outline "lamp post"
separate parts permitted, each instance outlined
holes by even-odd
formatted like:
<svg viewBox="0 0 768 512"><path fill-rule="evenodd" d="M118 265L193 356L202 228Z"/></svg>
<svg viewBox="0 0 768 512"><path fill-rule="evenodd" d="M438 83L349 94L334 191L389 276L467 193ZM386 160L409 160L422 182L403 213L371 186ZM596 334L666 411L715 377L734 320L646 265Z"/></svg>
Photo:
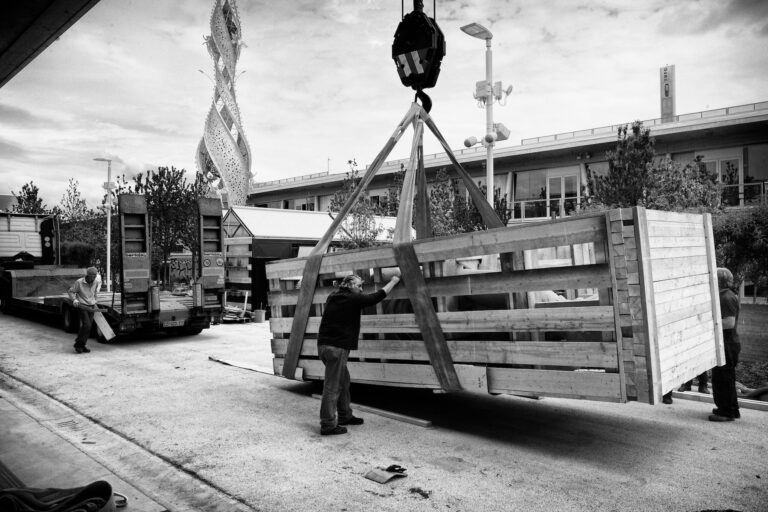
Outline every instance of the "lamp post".
<svg viewBox="0 0 768 512"><path fill-rule="evenodd" d="M107 292L111 292L111 222L112 200L111 190L115 187L111 180L111 160L104 158L94 158L94 161L108 162L108 180L103 186L107 193L107 232L106 255L107 260L106 265L106 280Z"/></svg>
<svg viewBox="0 0 768 512"><path fill-rule="evenodd" d="M488 29L476 23L472 23L461 27L462 31L471 36L486 41L486 80L477 82L474 97L479 100L479 104L484 104L486 111L486 133L482 139L482 143L487 149L486 165L487 177L487 198L489 203L493 208L494 176L493 149L496 141L503 141L509 137L510 131L501 123L493 123L493 104L496 99L501 103L502 96L507 97L512 91L512 85L502 91L502 83L497 81L494 85L492 78L492 57L491 42L493 35ZM479 142L475 136L466 139L464 143L467 148Z"/></svg>

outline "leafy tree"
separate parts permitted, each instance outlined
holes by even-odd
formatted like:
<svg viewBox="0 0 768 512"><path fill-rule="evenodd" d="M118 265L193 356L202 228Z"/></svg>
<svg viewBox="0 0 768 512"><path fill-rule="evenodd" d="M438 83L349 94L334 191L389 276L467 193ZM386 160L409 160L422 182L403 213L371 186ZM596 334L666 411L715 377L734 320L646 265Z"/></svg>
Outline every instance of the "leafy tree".
<svg viewBox="0 0 768 512"><path fill-rule="evenodd" d="M197 218L196 209L196 201L208 188L201 176L197 176L193 184L187 182L185 170L173 167L158 167L157 171L150 170L135 176L132 183L128 182L124 175L117 179L116 194L127 193L143 194L146 198L148 211L150 217L152 248L152 265L156 275L161 277L165 287L169 286L169 267L163 263L169 261L170 253L181 249L185 242L196 239L197 223L189 221ZM190 244L190 248L195 252L197 244Z"/></svg>
<svg viewBox="0 0 768 512"><path fill-rule="evenodd" d="M30 182L23 185L19 195L12 191L12 193L18 203L13 206L13 212L17 213L36 214L44 214L49 213L47 206L43 203L42 199L38 197L39 189L32 180Z"/></svg>
<svg viewBox="0 0 768 512"><path fill-rule="evenodd" d="M715 241L716 257L718 265L726 267L733 272L736 286L745 280L753 281L756 293L758 286L765 286L768 282L768 206L763 205L758 207L732 210L713 216L713 229Z"/></svg>
<svg viewBox="0 0 768 512"><path fill-rule="evenodd" d="M377 209L377 214L385 216L397 216L400 200L400 192L401 192L405 176L405 165L401 164L400 170L394 173L392 181L388 187L385 197L381 200Z"/></svg>
<svg viewBox="0 0 768 512"><path fill-rule="evenodd" d="M707 171L698 158L686 165L667 158L658 158L655 149L655 140L650 135L650 129L643 127L642 122L636 120L628 130L627 124L619 128L616 149L606 153L609 169L607 175L595 175L588 171L590 194L584 202L587 209L597 209L639 206L668 211L715 211L721 207L721 192L716 175Z"/></svg>
<svg viewBox="0 0 768 512"><path fill-rule="evenodd" d="M378 245L377 239L383 231L383 226L377 222L376 216L378 212L376 205L372 204L367 191L363 191L342 222L340 228L343 248L363 248ZM350 169L342 182L342 186L334 195L329 205L329 212L338 213L342 208L362 178L360 177L356 161L352 159L347 162Z"/></svg>
<svg viewBox="0 0 768 512"><path fill-rule="evenodd" d="M59 215L61 222L77 222L91 217L96 213L92 210L89 210L86 201L82 196L79 190L79 182L73 178L69 178L68 187L63 195L59 204L53 208L53 212Z"/></svg>

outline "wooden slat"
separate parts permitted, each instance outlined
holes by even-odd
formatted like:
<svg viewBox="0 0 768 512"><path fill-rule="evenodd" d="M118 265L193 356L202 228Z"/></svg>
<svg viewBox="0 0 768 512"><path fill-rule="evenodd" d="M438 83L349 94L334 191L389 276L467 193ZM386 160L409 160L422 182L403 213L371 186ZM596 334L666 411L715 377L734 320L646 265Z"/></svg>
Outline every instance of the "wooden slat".
<svg viewBox="0 0 768 512"><path fill-rule="evenodd" d="M645 336L644 345L646 357L645 362L649 387L647 391L649 404L654 404L661 400L660 362L658 358L656 332L656 322L654 298L652 287L654 280L654 274L651 267L650 260L646 213L645 208L634 207L635 229L635 240L638 253L640 290L643 308L642 324L639 332Z"/></svg>
<svg viewBox="0 0 768 512"><path fill-rule="evenodd" d="M657 295L668 291L702 284L709 284L709 273L703 273L701 274L693 275L660 281L658 280L654 281L653 286L654 293Z"/></svg>
<svg viewBox="0 0 768 512"><path fill-rule="evenodd" d="M708 272L708 264L706 256L695 256L672 259L667 259L651 260L649 265L645 265L653 269L654 282L688 275L694 275Z"/></svg>
<svg viewBox="0 0 768 512"><path fill-rule="evenodd" d="M696 303L694 303L683 309L674 310L670 312L658 315L657 321L657 325L664 325L680 321L691 317L704 318L711 318L711 302L707 300L701 300Z"/></svg>
<svg viewBox="0 0 768 512"><path fill-rule="evenodd" d="M621 330L620 315L621 307L617 282L617 276L614 268L609 267L611 279L610 288L607 292L603 292L603 295L610 293L610 301L613 305L614 315L614 338L616 342L617 367L619 376L619 384L620 398L621 402L626 402L627 398L626 375L624 361L622 355L624 342ZM623 258L617 254L617 247L625 248L623 243L615 245L606 240L604 243L605 248L604 252L605 256L608 261L616 261ZM607 229L610 229L611 221L610 215L606 214L605 219Z"/></svg>
<svg viewBox="0 0 768 512"><path fill-rule="evenodd" d="M646 210L646 217L648 221L659 222L678 222L696 224L701 225L703 215L701 214L678 212L671 212L659 210Z"/></svg>
<svg viewBox="0 0 768 512"><path fill-rule="evenodd" d="M719 289L717 277L717 268L713 230L711 214L704 214L704 232L706 237L707 257L709 269L711 297L712 306L711 308L714 324L716 358L717 366L721 366L725 363L724 342L722 330L722 322L719 298Z"/></svg>
<svg viewBox="0 0 768 512"><path fill-rule="evenodd" d="M711 297L709 287L709 283L702 283L691 286L674 289L662 292L656 292L655 296L657 307L657 311L662 311L659 308L660 305L670 303L675 303L678 308L685 307L686 303L682 301L688 298L700 295L704 293L709 301Z"/></svg>
<svg viewBox="0 0 768 512"><path fill-rule="evenodd" d="M613 401L620 401L618 374L586 371L569 371L496 368L491 367L486 369L488 377L488 391L492 393L530 393L542 396L548 396ZM431 366L427 365L377 363L373 362L358 362L350 361L347 365L352 382L404 387L440 389L439 384ZM301 359L299 365L307 379L323 379L324 369L321 361ZM274 364L277 371L282 365L282 360L275 359Z"/></svg>
<svg viewBox="0 0 768 512"><path fill-rule="evenodd" d="M442 388L449 391L462 389L460 385L442 329L442 323L438 318L427 290L413 246L409 243L396 241L394 247L404 284L407 289L416 322L422 335L429 358Z"/></svg>
<svg viewBox="0 0 768 512"><path fill-rule="evenodd" d="M538 395L584 399L617 401L621 400L619 375L615 373L609 373L585 371L569 371L495 368L488 368L488 387L490 392L504 393L525 392L530 392Z"/></svg>
<svg viewBox="0 0 768 512"><path fill-rule="evenodd" d="M604 264L569 267L560 267L528 270L505 273L489 273L467 274L425 279L430 297L483 295L488 294L505 294L512 290L516 292L561 289L598 288L608 288L612 285L609 266ZM270 304L293 305L297 303L299 290L293 291L269 292ZM316 289L313 302L323 304L334 288L325 287ZM390 300L408 298L405 288L397 287L387 296ZM367 286L363 291L368 292L374 291L373 287Z"/></svg>
<svg viewBox="0 0 768 512"><path fill-rule="evenodd" d="M671 259L694 256L706 256L707 254L706 247L703 245L691 247L676 247L672 248L666 247L659 247L655 248L651 245L650 252L651 260L656 260L669 258Z"/></svg>
<svg viewBox="0 0 768 512"><path fill-rule="evenodd" d="M519 225L429 239L414 241L414 249L420 263L467 257L471 257L549 247L565 246L579 243L598 242L604 240L606 229L601 215L552 220L528 225ZM393 247L385 247L339 252L326 255L321 268L321 273L331 273L356 268L391 267L396 265ZM268 278L299 276L307 258L295 258L271 262L266 265Z"/></svg>
<svg viewBox="0 0 768 512"><path fill-rule="evenodd" d="M648 228L648 235L650 239L669 237L695 237L703 235L700 225L684 223L669 223L649 222L647 226Z"/></svg>
<svg viewBox="0 0 768 512"><path fill-rule="evenodd" d="M693 247L702 245L704 242L704 235L700 236L681 236L659 237L654 237L651 245L650 246L655 248L668 247Z"/></svg>
<svg viewBox="0 0 768 512"><path fill-rule="evenodd" d="M499 332L540 330L545 331L612 331L614 327L613 306L593 306L547 309L473 311L437 313L443 332ZM362 315L361 320L361 333L412 333L420 332L414 314L390 314L388 315ZM273 334L290 332L292 318L271 318L270 324ZM315 333L319 330L320 317L310 317L307 324L306 333Z"/></svg>
<svg viewBox="0 0 768 512"><path fill-rule="evenodd" d="M616 369L618 365L616 344L607 342L587 342L565 341L551 342L535 341L446 340L454 362L463 363L520 365L537 365ZM407 361L428 361L428 354L421 340L360 339L358 350L350 351L350 359L377 359ZM301 357L317 357L317 341L313 339L305 339L301 353ZM287 339L272 339L272 353L277 357L283 357L287 347Z"/></svg>

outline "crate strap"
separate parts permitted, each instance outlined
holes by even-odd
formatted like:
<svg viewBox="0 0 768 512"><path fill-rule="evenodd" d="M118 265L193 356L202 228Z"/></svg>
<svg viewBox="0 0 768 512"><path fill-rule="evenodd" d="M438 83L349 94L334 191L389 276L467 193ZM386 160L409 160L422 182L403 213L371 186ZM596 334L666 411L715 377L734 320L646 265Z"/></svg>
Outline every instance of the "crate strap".
<svg viewBox="0 0 768 512"><path fill-rule="evenodd" d="M406 129L416 117L421 107L414 103L396 128L393 134L373 162L349 197L324 235L318 242L309 255L303 272L299 297L292 324L290 337L284 360L282 375L287 378L295 379L295 372L302 348L309 315L316 288L323 256L342 222L354 204L359 198L375 176Z"/></svg>

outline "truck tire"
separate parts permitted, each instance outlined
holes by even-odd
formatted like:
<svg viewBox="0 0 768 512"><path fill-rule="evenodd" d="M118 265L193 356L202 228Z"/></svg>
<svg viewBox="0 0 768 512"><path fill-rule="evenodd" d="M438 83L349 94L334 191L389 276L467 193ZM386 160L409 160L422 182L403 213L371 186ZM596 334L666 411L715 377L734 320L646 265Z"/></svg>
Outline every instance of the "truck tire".
<svg viewBox="0 0 768 512"><path fill-rule="evenodd" d="M202 327L184 327L181 332L184 335L192 336L193 335L197 335L201 333L203 329Z"/></svg>
<svg viewBox="0 0 768 512"><path fill-rule="evenodd" d="M64 305L62 311L62 326L65 332L70 333L77 333L79 329L79 317L76 310L67 305Z"/></svg>

